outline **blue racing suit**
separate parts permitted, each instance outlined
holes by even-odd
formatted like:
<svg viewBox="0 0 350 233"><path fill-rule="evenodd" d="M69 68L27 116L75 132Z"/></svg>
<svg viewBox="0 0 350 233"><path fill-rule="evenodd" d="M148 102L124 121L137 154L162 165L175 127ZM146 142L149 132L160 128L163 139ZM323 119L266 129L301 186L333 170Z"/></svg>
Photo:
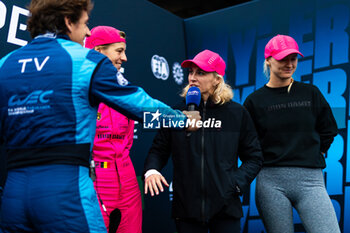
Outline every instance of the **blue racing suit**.
<svg viewBox="0 0 350 233"><path fill-rule="evenodd" d="M65 35L58 36L49 33L37 37L29 44L12 52L0 60L0 134L6 148L8 169L8 177L4 190L3 203L1 209L1 228L6 232L106 232L104 224L91 180L88 176L88 168L95 132L97 107L101 101L129 118L140 121L143 117L143 111L159 109L162 114L172 114L184 118L184 116L161 102L152 98L141 88L130 84L117 70L107 57L93 50L87 49L72 41Z"/></svg>

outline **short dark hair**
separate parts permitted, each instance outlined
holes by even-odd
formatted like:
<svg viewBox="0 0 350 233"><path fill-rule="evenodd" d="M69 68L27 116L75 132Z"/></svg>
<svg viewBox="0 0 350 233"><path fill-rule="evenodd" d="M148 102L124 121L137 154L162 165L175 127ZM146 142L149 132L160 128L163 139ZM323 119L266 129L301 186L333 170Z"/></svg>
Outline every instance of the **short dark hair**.
<svg viewBox="0 0 350 233"><path fill-rule="evenodd" d="M38 35L43 34L47 32L51 32L59 34L65 34L68 32L68 28L66 26L64 18L66 17L70 19L72 23L78 22L84 10L89 13L93 7L93 3L89 0L32 0L28 8L31 14L28 19L27 23L27 27L30 33L33 38Z"/></svg>

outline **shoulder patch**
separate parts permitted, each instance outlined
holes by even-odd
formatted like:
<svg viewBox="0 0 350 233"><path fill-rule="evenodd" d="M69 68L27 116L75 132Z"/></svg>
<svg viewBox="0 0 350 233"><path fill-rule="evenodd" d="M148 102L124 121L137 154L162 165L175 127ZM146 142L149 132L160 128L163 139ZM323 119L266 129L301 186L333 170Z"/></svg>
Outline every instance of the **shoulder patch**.
<svg viewBox="0 0 350 233"><path fill-rule="evenodd" d="M116 74L118 84L121 86L125 86L129 84L127 83L129 83L127 79L125 79L123 75L119 72Z"/></svg>

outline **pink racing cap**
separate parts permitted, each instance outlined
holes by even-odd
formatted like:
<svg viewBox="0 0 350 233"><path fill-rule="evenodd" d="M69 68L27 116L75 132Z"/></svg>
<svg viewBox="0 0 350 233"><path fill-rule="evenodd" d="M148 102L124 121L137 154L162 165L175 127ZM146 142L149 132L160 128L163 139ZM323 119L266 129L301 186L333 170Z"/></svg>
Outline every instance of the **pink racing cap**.
<svg viewBox="0 0 350 233"><path fill-rule="evenodd" d="M98 26L91 29L91 36L87 37L85 41L85 47L91 49L99 45L110 44L115 43L122 42L126 43L126 40L120 36L120 32L119 30L109 26Z"/></svg>
<svg viewBox="0 0 350 233"><path fill-rule="evenodd" d="M225 74L225 70L226 66L225 61L221 58L219 54L216 53L209 50L204 50L196 55L192 60L186 60L181 63L182 67L186 68L190 67L192 63L196 65L201 69L204 71L209 72L216 72L220 75L224 76Z"/></svg>
<svg viewBox="0 0 350 233"><path fill-rule="evenodd" d="M304 57L302 53L299 50L298 44L297 43L292 37L285 35L278 35L274 37L266 44L265 49L265 59L271 56L277 60L280 60L289 55L295 53L299 54L303 57Z"/></svg>

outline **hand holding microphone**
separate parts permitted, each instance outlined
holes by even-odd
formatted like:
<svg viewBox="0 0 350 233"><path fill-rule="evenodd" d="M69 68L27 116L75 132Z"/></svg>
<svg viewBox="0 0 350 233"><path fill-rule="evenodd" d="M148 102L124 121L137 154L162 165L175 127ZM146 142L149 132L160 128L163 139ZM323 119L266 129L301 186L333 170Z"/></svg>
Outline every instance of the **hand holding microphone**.
<svg viewBox="0 0 350 233"><path fill-rule="evenodd" d="M196 122L202 119L199 113L200 112L195 110L195 108L199 106L201 99L201 95L200 90L198 87L192 86L194 87L190 87L187 93L186 98L186 103L188 111L183 111L183 115L184 113L186 115L188 119L192 121L194 118L195 122ZM191 123L190 125L187 129L187 131L194 131L198 130L195 123L192 127Z"/></svg>

